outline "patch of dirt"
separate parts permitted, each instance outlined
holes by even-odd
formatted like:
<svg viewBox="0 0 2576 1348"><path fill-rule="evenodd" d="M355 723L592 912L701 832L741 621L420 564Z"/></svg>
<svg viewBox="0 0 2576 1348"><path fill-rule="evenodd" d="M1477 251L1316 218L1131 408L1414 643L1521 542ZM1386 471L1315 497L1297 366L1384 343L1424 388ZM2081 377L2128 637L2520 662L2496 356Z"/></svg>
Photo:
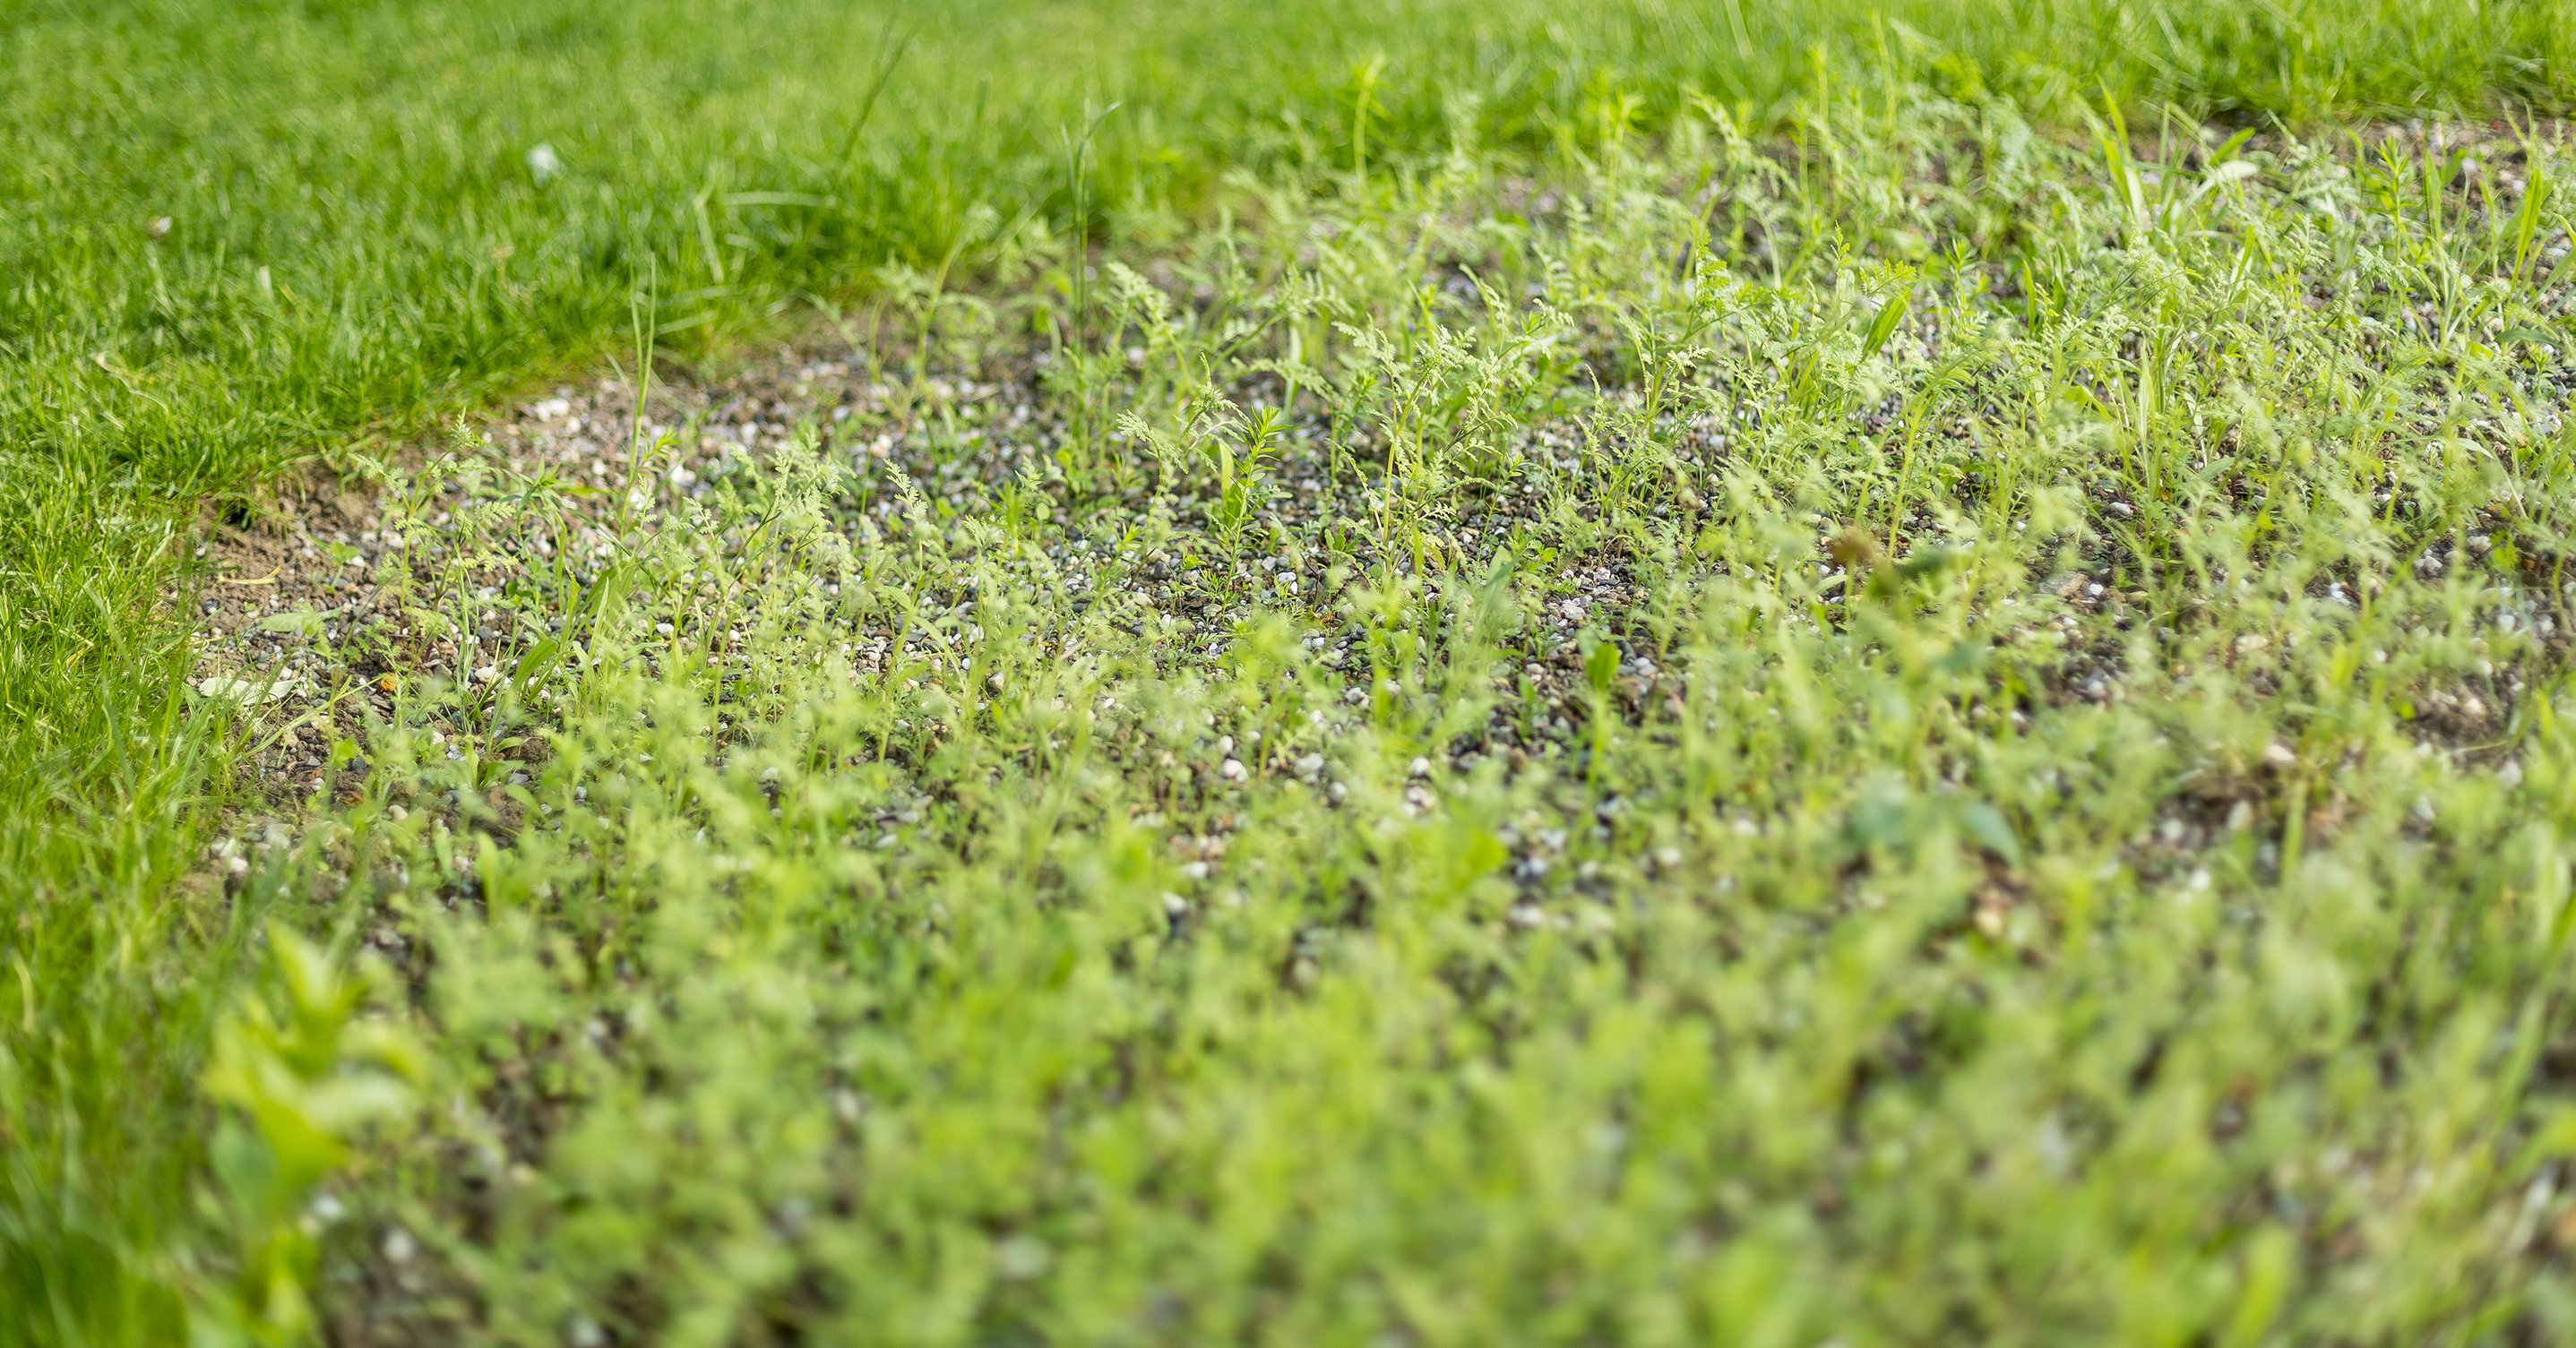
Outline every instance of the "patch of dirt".
<svg viewBox="0 0 2576 1348"><path fill-rule="evenodd" d="M574 506L553 536L528 538L476 577L500 585L512 569L549 565L553 549L603 549L620 522L651 528L683 497L704 496L727 474L811 424L862 475L864 510L881 518L898 508L896 476L909 478L936 510L986 510L993 492L1049 462L1067 437L1034 361L983 373L896 380L872 377L864 356L843 346L811 346L708 380L656 379L639 418L630 386L615 376L559 387L482 423L405 445L392 462L414 470L443 454L484 457L517 473L552 475ZM423 578L444 557L441 530L472 503L463 494L415 506L411 537L393 526L380 482L318 471L283 485L244 518L209 519L202 554L211 574L198 609L200 693L260 704L269 733L246 767L278 804L335 786L328 752L333 739L359 740L369 717L389 717L402 682L423 675L486 681L498 675L514 633L479 632L463 644L407 625L400 581ZM1329 454L1327 419L1311 414L1293 422L1266 470L1266 492L1243 526L1235 556L1125 553L1116 541L1151 514L1209 540L1220 502L1211 490L1150 491L1150 469L1087 497L1052 549L1077 609L1104 595L1178 617L1190 633L1221 634L1259 602L1297 599L1319 629L1307 647L1359 685L1370 676L1356 631L1332 616L1331 600L1352 575L1380 562L1369 465ZM1569 739L1580 716L1578 634L1623 629L1638 587L1615 541L1611 552L1561 568L1566 593L1549 598L1537 620L1544 654L1521 671L1556 715L1541 720L1542 739ZM1544 498L1512 482L1470 478L1433 505L1418 526L1429 561L1479 567L1540 513ZM1525 453L1570 472L1580 433L1544 424L1528 432ZM1630 710L1675 689L1632 663L1621 683ZM870 632L857 645L861 669L878 668L895 634ZM1517 754L1521 736L1500 713L1485 740ZM1414 564L1406 548L1384 561L1406 574ZM364 765L336 786L353 792ZM370 628L394 640L352 640Z"/></svg>

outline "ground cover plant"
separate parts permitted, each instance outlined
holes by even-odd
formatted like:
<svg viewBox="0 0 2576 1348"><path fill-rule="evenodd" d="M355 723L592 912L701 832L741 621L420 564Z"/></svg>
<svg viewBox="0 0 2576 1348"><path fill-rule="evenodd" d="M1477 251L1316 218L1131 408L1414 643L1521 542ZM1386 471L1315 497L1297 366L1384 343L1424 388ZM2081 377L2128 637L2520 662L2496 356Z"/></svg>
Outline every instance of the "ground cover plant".
<svg viewBox="0 0 2576 1348"><path fill-rule="evenodd" d="M0 1231L15 1336L558 1341L2543 1341L2565 1333L2565 855L2566 152L2553 122L2557 6L2419 12L1884 8L1780 16L1620 11L1578 37L1538 7L1293 10L1304 63L1254 63L1243 17L997 7L934 26L774 7L670 21L496 20L467 9L36 14L13 31L30 144L10 200L10 898ZM284 76L285 91L197 115L178 49ZM607 353L509 418L444 416L555 362ZM350 96L384 69L418 81L389 114ZM259 486L311 448L328 454L282 495Z"/></svg>
<svg viewBox="0 0 2576 1348"><path fill-rule="evenodd" d="M902 358L867 340L638 417L618 386L455 443L340 545L380 568L372 611L260 610L245 660L206 679L356 691L274 768L315 803L299 827L238 842L243 888L380 963L385 1016L417 1038L397 1060L434 1106L329 1191L320 1296L345 1338L1054 1340L2409 1341L2559 1333L2561 1000L2565 437L2557 255L2523 204L2567 162L2554 141L2398 133L2349 150L2168 127L2157 158L2036 135L2010 106L1900 88L1814 108L1768 153L1717 107L1640 155L1612 121L1549 181L1495 176L1469 149L1400 182L1252 194L1246 217L1143 271L1112 265L1081 343L1061 294L1010 286L954 304L895 286L870 323L912 333ZM244 1099L291 1115L299 1095L270 1083Z"/></svg>

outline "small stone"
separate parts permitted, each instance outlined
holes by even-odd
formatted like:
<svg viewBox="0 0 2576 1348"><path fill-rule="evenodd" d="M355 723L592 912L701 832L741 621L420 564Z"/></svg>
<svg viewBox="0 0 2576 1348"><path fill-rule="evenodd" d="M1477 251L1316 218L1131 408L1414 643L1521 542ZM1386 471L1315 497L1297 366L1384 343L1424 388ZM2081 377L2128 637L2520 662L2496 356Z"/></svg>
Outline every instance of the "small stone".
<svg viewBox="0 0 2576 1348"><path fill-rule="evenodd" d="M2297 761L2295 753L2287 746L2278 741L2274 741L2263 750L2263 761L2272 767L2285 769L2294 766Z"/></svg>
<svg viewBox="0 0 2576 1348"><path fill-rule="evenodd" d="M198 681L196 691L205 698L249 705L282 700L293 691L293 683L287 679L257 680L238 676L214 675Z"/></svg>

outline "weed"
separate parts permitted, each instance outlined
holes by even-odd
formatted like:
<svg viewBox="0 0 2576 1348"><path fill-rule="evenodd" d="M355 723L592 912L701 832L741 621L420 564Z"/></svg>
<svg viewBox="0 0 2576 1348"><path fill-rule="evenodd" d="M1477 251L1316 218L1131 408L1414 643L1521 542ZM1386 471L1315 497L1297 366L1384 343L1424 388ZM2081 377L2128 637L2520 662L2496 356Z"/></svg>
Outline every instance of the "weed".
<svg viewBox="0 0 2576 1348"><path fill-rule="evenodd" d="M910 392L810 381L807 429L756 461L679 452L610 551L648 580L569 640L552 702L510 677L384 707L364 788L255 881L406 958L439 1109L341 1185L344 1322L515 1340L877 1334L908 1338L1654 1338L2462 1337L2501 1319L2553 1333L2566 871L2546 796L2570 773L2557 542L2562 348L2493 338L2565 323L2562 290L2514 286L2516 207L2450 174L2361 173L2299 141L2175 128L2159 172L2200 177L2139 204L2148 168L2031 134L2010 109L1899 87L1897 103L1819 103L1810 130L1892 118L1796 175L1741 160L1722 119L1605 173L1594 148L1546 166L1552 220L1504 229L1517 161L1459 163L1377 194L1270 192L1297 212L1113 276L1112 335L1152 353L1082 390L999 348ZM438 465L456 564L517 549L529 635L582 614L581 585L524 560L544 498L510 475ZM1293 404L1268 401L1302 332L1250 298L1273 288L1325 296L1338 325ZM1151 456L1151 473L1049 474L1093 398L1129 408L1093 456ZM1755 222L1783 261L1739 270ZM2559 172L2563 149L2530 141L2523 172Z"/></svg>

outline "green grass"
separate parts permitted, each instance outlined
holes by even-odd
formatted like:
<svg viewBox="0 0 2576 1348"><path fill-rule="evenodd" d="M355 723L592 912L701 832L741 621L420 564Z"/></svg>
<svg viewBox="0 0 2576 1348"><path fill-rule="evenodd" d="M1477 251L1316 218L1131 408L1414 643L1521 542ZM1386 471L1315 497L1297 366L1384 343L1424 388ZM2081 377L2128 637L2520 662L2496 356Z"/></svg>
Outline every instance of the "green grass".
<svg viewBox="0 0 2576 1348"><path fill-rule="evenodd" d="M825 1327L895 1338L1986 1337L2398 1341L2566 1331L2550 1249L2566 780L2553 624L2566 504L2562 309L2537 285L2566 197L2519 216L2494 163L2343 149L2350 177L2267 139L2243 183L2177 158L2151 182L2082 130L2114 105L2143 129L2564 106L2566 5L1606 7L1524 5L963 6L933 18L809 5L39 8L8 19L0 288L0 1165L0 1332L41 1341L167 1340L181 1315L322 1299L323 1312L535 1340L577 1324L711 1342ZM877 480L749 538L721 498L701 538L633 525L632 565L723 576L721 621L759 631L747 686L654 636L719 614L651 585L613 622L577 576L507 596L528 622L593 623L545 715L430 685L362 750L379 768L238 895L203 880L241 728L185 693L199 511L624 346L640 308L667 352L705 359L933 276L985 298L993 325L941 323L934 369L1060 344L1048 397L1075 434L990 524L883 513L832 604L800 591L824 537L888 498ZM411 1025L430 1108L369 1133L317 1274L295 1216L342 1106L298 1098L225 1133L205 1077L217 1022L234 1027L213 1094L246 1110L334 1062L345 1007L309 986L272 1054L241 1008L265 916L343 941L384 915L441 957L386 1008ZM1309 519L1262 521L1242 360L1289 358L1352 499ZM1185 643L1119 603L1073 604L1059 542L1081 535L1192 560L1220 620ZM1122 257L1205 271L1221 301L1151 338L1139 298L1064 262L1074 226ZM1266 765L1228 785L1203 741L1252 728L1326 758L1345 799ZM1339 300L1225 351L1216 325L1305 267ZM331 1281L399 1221L437 1274L381 1297ZM1631 599L1557 634L1543 605L1605 554L1632 570ZM937 644L858 675L811 657L910 615ZM482 817L509 737L534 735L526 831ZM1353 705L1298 641L1347 632L1387 688ZM1184 883L1166 839L1234 821L1218 880ZM917 466L961 453L939 414L879 414ZM1077 223L1062 137L1111 102ZM1493 490L1533 503L1499 549L1462 515ZM1228 577L1236 554L1301 559L1297 596ZM1712 259L1680 267L1700 186L1714 183ZM578 1026L661 1019L620 1053L581 1047ZM1458 262L1515 300L1492 314L1445 289ZM1822 558L1911 558L1826 591ZM983 617L915 611L972 573ZM974 653L988 696L909 662ZM429 717L474 751L407 759ZM1761 419L1717 448L1692 427L1749 407ZM1587 205L1533 220L1513 178ZM1581 665L1611 635L1652 667ZM551 1080L539 1131L511 1073ZM1413 757L1435 761L1429 804L1404 800ZM1155 343L1145 378L1100 354ZM2111 599L2057 593L2080 567Z"/></svg>

